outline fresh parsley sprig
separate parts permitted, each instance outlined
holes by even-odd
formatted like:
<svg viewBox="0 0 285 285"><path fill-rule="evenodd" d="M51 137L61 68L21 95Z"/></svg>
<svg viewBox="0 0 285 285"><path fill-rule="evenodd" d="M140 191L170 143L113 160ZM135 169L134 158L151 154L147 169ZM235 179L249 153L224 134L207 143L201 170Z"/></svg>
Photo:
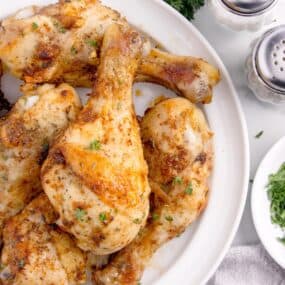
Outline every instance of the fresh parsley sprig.
<svg viewBox="0 0 285 285"><path fill-rule="evenodd" d="M182 14L188 19L191 20L194 18L194 14L198 9L204 5L204 0L163 0L166 2L177 10Z"/></svg>

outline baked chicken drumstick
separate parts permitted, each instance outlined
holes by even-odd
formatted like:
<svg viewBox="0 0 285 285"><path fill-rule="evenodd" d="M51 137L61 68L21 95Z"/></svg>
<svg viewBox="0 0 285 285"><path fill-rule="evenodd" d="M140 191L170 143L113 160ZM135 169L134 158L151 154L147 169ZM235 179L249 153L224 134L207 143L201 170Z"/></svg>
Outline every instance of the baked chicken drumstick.
<svg viewBox="0 0 285 285"><path fill-rule="evenodd" d="M143 150L137 122L132 102L132 86L135 72L140 59L142 43L140 35L135 31L127 27L113 24L107 29L103 42L101 52L101 62L99 67L98 74L91 97L75 123L71 124L64 134L54 145L42 169L42 185L56 211L60 216L57 222L60 227L74 236L79 247L86 251L91 251L95 254L102 255L112 253L121 249L133 240L139 231L144 226L149 210L149 195L148 172L146 163L143 156Z"/></svg>
<svg viewBox="0 0 285 285"><path fill-rule="evenodd" d="M15 215L21 210L39 193L40 185L40 167L47 153L49 145L62 129L66 127L69 121L74 119L80 108L80 102L73 88L66 84L62 84L57 87L47 84L39 87L31 85L27 85L22 88L24 94L16 103L7 116L0 121L0 238L3 224L7 219Z"/></svg>
<svg viewBox="0 0 285 285"><path fill-rule="evenodd" d="M101 4L99 0L60 0L58 4L53 4L43 8L34 8L32 14L24 18L25 13L21 12L2 21L0 28L0 59L12 74L30 83L55 82L67 82L74 86L91 87L99 61L99 56L103 37L107 28L113 23L128 26L127 21L117 12ZM149 40L145 37L144 50L144 57L137 71L137 80L156 82L169 88L194 102L210 103L212 96L212 88L219 80L219 74L218 70L203 60L195 58L171 55L151 47Z"/></svg>
<svg viewBox="0 0 285 285"><path fill-rule="evenodd" d="M151 213L146 226L140 233L133 242L112 257L110 262L105 268L94 273L94 281L96 285L137 285L145 268L153 255L163 244L180 234L196 219L204 208L207 202L208 185L207 180L211 171L212 163L212 144L211 139L212 135L201 111L187 100L179 98L163 101L147 112L141 123L145 157L149 166L149 176L152 193Z"/></svg>
<svg viewBox="0 0 285 285"><path fill-rule="evenodd" d="M19 214L10 219L4 227L3 236L4 246L2 252L1 263L0 284L2 280L3 285L38 285L42 284L47 285L76 285L85 283L86 279L86 256L81 250L77 248L74 242L70 237L55 226L50 224L55 222L57 216L46 195L43 193L36 198Z"/></svg>

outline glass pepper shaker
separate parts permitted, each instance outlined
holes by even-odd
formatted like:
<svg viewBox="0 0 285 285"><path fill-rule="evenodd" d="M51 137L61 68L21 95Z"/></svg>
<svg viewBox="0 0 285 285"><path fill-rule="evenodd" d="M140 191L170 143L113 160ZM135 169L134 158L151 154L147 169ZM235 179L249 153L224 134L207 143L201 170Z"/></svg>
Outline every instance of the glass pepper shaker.
<svg viewBox="0 0 285 285"><path fill-rule="evenodd" d="M260 29L264 25L269 23L273 21L276 5L279 0L210 0L209 4L214 14L219 21L229 27L235 30L248 30L255 31Z"/></svg>
<svg viewBox="0 0 285 285"><path fill-rule="evenodd" d="M246 66L248 85L255 95L258 98L263 101L275 104L285 104L285 25L281 25L267 31L254 43L252 51L248 57L246 62Z"/></svg>

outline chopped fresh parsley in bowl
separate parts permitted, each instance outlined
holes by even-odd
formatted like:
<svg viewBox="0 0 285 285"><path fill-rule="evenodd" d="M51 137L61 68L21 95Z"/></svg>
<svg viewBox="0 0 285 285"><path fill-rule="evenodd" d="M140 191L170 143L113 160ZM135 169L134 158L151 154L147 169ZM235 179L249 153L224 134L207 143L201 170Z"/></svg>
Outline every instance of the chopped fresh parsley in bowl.
<svg viewBox="0 0 285 285"><path fill-rule="evenodd" d="M273 224L277 225L283 230L285 230L285 163L283 163L277 172L274 174L269 175L269 180L267 186L266 186L268 197L270 201L270 210L271 220ZM279 240L283 242L284 244L285 238L285 234L283 238Z"/></svg>
<svg viewBox="0 0 285 285"><path fill-rule="evenodd" d="M182 14L188 19L191 20L194 18L194 14L198 9L204 5L204 0L165 0L165 2L166 2L177 10Z"/></svg>

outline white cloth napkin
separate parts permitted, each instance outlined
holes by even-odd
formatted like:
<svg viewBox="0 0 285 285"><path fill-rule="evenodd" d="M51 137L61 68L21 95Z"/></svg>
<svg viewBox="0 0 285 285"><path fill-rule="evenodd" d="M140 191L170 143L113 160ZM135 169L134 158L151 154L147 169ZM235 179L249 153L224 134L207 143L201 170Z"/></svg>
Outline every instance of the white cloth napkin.
<svg viewBox="0 0 285 285"><path fill-rule="evenodd" d="M250 246L244 246L232 247L212 279L208 283L207 285L285 285L285 271L278 265L274 261L265 250L262 245L254 245Z"/></svg>

